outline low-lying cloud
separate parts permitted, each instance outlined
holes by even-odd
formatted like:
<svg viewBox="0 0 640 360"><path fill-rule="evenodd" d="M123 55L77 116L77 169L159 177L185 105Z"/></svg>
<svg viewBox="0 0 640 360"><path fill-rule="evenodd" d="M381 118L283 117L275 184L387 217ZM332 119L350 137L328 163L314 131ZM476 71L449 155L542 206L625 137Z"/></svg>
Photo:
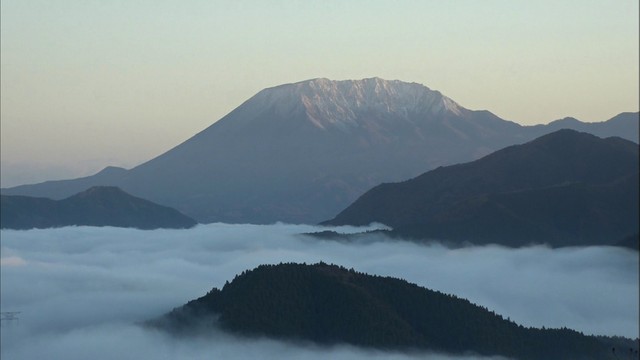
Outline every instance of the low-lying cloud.
<svg viewBox="0 0 640 360"><path fill-rule="evenodd" d="M326 348L261 339L240 339L221 333L199 339L176 339L160 332L139 327L136 323L156 317L223 284L242 271L267 263L325 261L368 273L402 278L426 287L466 298L525 326L568 327L590 334L638 337L639 296L638 254L622 248L598 247L552 249L541 246L518 249L489 246L452 249L436 244L425 245L386 239L377 234L375 240L353 243L319 240L298 234L320 230L306 225L244 225L210 224L187 230L165 230L147 231L111 228L74 227L51 230L1 231L1 311L20 311L19 321L2 321L1 356L5 359L108 359L303 358L307 359L412 358L413 355L364 350L348 346ZM350 227L339 231L356 231Z"/></svg>

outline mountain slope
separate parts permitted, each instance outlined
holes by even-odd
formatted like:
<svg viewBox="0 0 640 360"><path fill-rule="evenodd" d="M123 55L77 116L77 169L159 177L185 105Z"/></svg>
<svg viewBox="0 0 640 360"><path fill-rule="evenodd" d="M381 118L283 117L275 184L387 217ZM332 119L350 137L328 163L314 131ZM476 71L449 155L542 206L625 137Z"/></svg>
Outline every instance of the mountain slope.
<svg viewBox="0 0 640 360"><path fill-rule="evenodd" d="M218 327L243 335L262 335L282 339L307 340L322 344L348 343L353 345L385 349L428 350L460 354L469 352L484 355L500 355L523 359L609 359L612 346L617 345L613 339L589 337L569 329L543 330L522 327L488 310L456 297L426 289L399 279L367 275L333 265L320 263L313 265L289 264L263 265L253 270L244 272L220 290L214 288L204 296L174 310L150 324L183 334L196 333ZM629 340L619 340L627 347L634 344Z"/></svg>
<svg viewBox="0 0 640 360"><path fill-rule="evenodd" d="M208 128L167 152L128 171L118 172L113 178L102 173L93 177L3 189L2 194L42 196L61 199L94 185L115 185L132 194L178 209L202 222L231 222L270 223L278 221L298 223L316 223L334 215L370 188L380 183L408 179L435 167L476 159L502 147L527 141L546 128L529 128L501 119L487 111L473 111L466 109L447 97L420 84L374 78L354 81L336 81L316 79L273 87L260 92ZM624 135L635 134L629 131L620 131ZM623 124L634 120L624 118Z"/></svg>
<svg viewBox="0 0 640 360"><path fill-rule="evenodd" d="M479 243L500 243L512 246L519 246L534 242L547 242L554 246L607 244L638 232L638 145L619 138L601 139L592 135L571 130L560 130L525 144L508 147L473 162L439 168L402 183L380 185L372 189L326 224L337 225L349 224L358 225L380 222L392 226L395 234L416 238L430 238Z"/></svg>
<svg viewBox="0 0 640 360"><path fill-rule="evenodd" d="M129 227L144 229L169 228L189 228L195 226L196 222L192 219L173 209L155 204L149 201L132 196L115 187L93 187L83 192L59 201L43 198L1 195L0 227L10 229L23 229L61 227L75 225Z"/></svg>

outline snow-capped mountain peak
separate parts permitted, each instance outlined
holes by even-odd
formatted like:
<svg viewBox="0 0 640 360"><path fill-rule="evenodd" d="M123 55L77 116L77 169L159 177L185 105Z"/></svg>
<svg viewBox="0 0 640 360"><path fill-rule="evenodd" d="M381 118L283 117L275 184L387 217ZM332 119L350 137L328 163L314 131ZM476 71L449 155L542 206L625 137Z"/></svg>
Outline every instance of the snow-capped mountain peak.
<svg viewBox="0 0 640 360"><path fill-rule="evenodd" d="M284 116L296 111L304 111L309 119L316 127L324 129L336 127L344 130L361 125L371 120L371 117L396 118L408 119L413 115L421 114L426 116L440 114L447 112L458 116L465 109L449 98L421 84L375 78L356 80L335 81L324 78L319 78L291 84L282 85L264 90L256 96L260 98L264 105L275 107L276 113Z"/></svg>

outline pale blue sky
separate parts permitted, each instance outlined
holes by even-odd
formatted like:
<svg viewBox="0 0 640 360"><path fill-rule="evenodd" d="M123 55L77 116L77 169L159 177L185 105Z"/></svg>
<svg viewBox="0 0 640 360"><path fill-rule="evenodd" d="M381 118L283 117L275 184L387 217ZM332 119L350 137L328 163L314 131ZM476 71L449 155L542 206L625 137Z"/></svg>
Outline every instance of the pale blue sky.
<svg viewBox="0 0 640 360"><path fill-rule="evenodd" d="M524 124L544 123L570 115L585 121L603 121L623 111L638 111L639 11L638 0L555 0L360 1L275 1L45 0L1 0L1 148L2 186L90 174L109 164L131 167L166 151L214 122L263 88L318 77L340 80L380 77L421 83L450 97L466 108L491 110L498 116Z"/></svg>

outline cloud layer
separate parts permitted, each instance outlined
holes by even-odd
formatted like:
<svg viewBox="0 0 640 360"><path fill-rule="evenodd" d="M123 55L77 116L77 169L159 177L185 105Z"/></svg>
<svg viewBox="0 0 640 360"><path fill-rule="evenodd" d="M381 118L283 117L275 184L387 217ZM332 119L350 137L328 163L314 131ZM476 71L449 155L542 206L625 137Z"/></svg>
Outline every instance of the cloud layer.
<svg viewBox="0 0 640 360"><path fill-rule="evenodd" d="M541 246L519 249L491 246L450 249L437 244L421 245L378 237L355 243L316 240L299 234L319 230L305 225L242 225L210 224L187 230L142 231L130 229L74 227L53 230L1 231L1 311L21 311L18 321L2 321L2 358L36 359L45 358L84 359L88 358L159 359L244 358L248 357L271 358L408 358L412 355L375 352L343 346L328 349L268 340L245 340L219 334L200 339L173 339L164 334L138 327L135 323L158 316L223 284L242 271L264 263L325 261L372 274L399 277L426 287L463 297L526 326L568 327L590 334L638 337L638 254L625 249L605 247L551 249ZM339 231L348 232L357 229L344 227Z"/></svg>

